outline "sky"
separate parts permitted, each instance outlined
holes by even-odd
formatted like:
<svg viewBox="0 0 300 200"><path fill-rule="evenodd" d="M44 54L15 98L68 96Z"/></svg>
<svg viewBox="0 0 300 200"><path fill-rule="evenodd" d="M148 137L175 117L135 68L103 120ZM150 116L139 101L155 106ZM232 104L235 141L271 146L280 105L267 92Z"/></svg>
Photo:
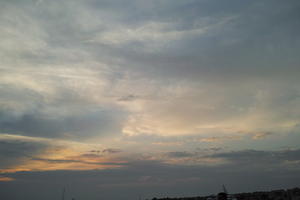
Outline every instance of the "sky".
<svg viewBox="0 0 300 200"><path fill-rule="evenodd" d="M230 193L260 191L300 186L300 3L294 0L120 0L0 0L0 199L15 200L46 200L61 199L63 187L66 188L66 199L91 200L105 199L112 200L122 199L129 200L162 197L201 196L219 193L224 183Z"/></svg>

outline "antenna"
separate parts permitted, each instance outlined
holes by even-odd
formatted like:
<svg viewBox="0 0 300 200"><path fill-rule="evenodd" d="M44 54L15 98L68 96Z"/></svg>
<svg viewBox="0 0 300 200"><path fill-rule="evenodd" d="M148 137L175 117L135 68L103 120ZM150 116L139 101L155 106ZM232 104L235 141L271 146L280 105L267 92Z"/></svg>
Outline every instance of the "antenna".
<svg viewBox="0 0 300 200"><path fill-rule="evenodd" d="M66 199L65 198L65 188L64 186L62 193L62 200Z"/></svg>
<svg viewBox="0 0 300 200"><path fill-rule="evenodd" d="M228 193L224 184L222 185L224 193L228 194L226 193Z"/></svg>

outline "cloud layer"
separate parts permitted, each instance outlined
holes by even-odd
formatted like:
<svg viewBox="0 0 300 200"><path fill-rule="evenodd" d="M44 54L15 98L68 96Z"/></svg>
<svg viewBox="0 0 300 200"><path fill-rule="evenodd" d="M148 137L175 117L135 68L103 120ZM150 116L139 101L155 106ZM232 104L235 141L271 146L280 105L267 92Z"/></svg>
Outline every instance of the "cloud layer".
<svg viewBox="0 0 300 200"><path fill-rule="evenodd" d="M135 187L148 194L149 199L153 195L194 195L201 186L206 193L216 192L215 188L230 179L230 185L237 191L247 190L242 184L247 173L249 190L277 186L293 186L299 183L293 174L298 173L299 161L300 101L300 75L299 64L300 38L299 1L261 0L243 1L189 0L183 1L163 0L65 0L61 1L35 0L25 1L0 1L0 171L1 197L14 200L41 182L41 191L47 187L56 190L54 177L69 177L65 183L77 182L74 187L80 188L82 183L88 183L81 194L73 192L85 199L94 199L99 197L98 189L108 188L103 197L115 199L126 192L126 198L136 198L139 194L127 191ZM264 182L256 183L260 177L269 178ZM31 200L41 198L41 192L36 197L28 196ZM19 194L12 193L12 188L18 188ZM56 198L56 194L48 193L50 198Z"/></svg>

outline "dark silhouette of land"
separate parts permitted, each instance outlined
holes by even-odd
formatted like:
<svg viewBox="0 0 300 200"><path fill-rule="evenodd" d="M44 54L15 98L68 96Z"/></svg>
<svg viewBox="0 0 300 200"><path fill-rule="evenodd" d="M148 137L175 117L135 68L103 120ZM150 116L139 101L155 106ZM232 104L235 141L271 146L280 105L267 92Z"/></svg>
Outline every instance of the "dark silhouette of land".
<svg viewBox="0 0 300 200"><path fill-rule="evenodd" d="M265 191L260 191L248 193L227 194L226 192L221 192L217 195L212 195L206 196L200 197L202 196L192 197L182 197L168 198L170 197L162 198L154 198L151 200L300 200L300 188L295 188L291 189L284 190L284 189L279 190Z"/></svg>

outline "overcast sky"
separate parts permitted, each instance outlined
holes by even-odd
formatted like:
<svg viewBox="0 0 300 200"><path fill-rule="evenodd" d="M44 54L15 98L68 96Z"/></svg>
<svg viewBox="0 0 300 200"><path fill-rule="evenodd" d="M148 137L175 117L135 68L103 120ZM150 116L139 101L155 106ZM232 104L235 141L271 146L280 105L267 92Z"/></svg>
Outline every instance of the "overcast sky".
<svg viewBox="0 0 300 200"><path fill-rule="evenodd" d="M215 194L221 190L221 185L225 184L230 193L295 187L300 185L300 0L75 0L0 0L0 199L13 200L52 200L61 198L62 188L66 186L66 199L96 200L101 199L115 200L119 199L130 200L141 198L191 196Z"/></svg>

